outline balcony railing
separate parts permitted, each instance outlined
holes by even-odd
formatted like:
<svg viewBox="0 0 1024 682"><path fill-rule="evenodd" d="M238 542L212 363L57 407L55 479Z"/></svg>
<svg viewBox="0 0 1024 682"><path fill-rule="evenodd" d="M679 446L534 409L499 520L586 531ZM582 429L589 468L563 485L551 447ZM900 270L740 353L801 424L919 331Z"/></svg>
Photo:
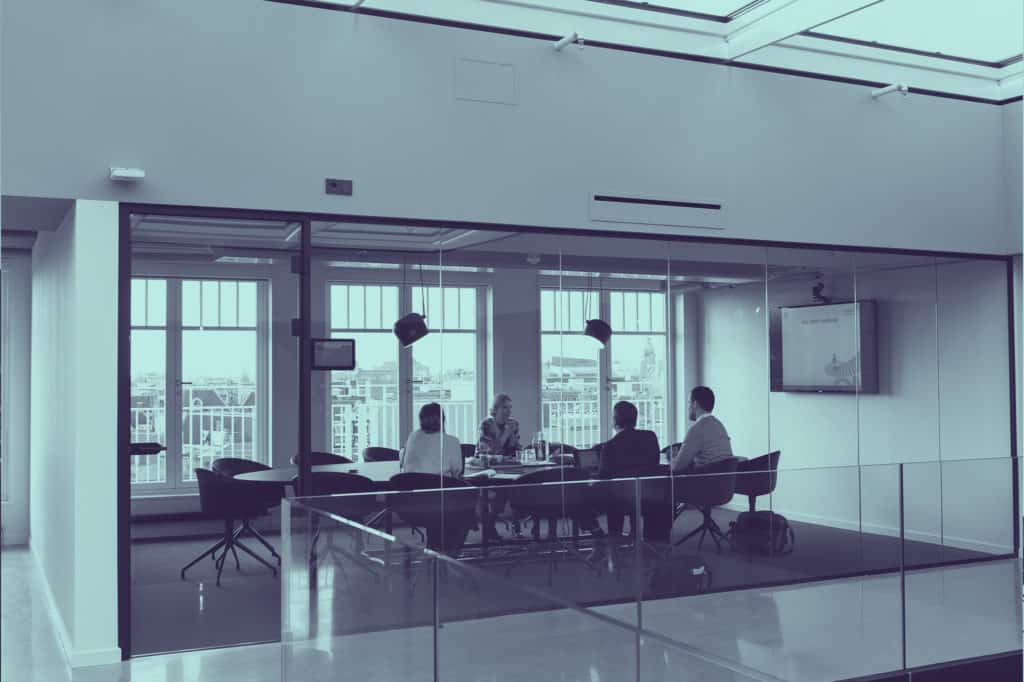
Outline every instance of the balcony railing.
<svg viewBox="0 0 1024 682"><path fill-rule="evenodd" d="M558 401L546 400L542 401L542 425L548 441L563 442L578 448L587 448L606 439L602 435L599 402L596 398L592 400ZM667 419L666 404L663 398L629 400L638 408L638 428L651 430L658 434L659 441L667 436Z"/></svg>
<svg viewBox="0 0 1024 682"><path fill-rule="evenodd" d="M254 459L258 457L257 442L256 405L203 405L198 395L205 393L227 394L233 392L250 395L254 386L192 386L183 393L183 410L181 422L182 446L182 482L195 481L194 468L209 468L214 460L223 457ZM166 442L166 408L161 407L135 407L131 409L132 427L131 438L133 442L144 441ZM167 453L133 457L131 483L136 484L167 484Z"/></svg>
<svg viewBox="0 0 1024 682"><path fill-rule="evenodd" d="M331 451L359 462L363 449L370 446L380 446L398 448L404 445L404 439L400 439L399 428L399 406L397 402L368 401L352 403L336 403L331 406ZM446 431L457 437L463 443L475 443L480 420L474 401L451 401L442 403L446 419Z"/></svg>

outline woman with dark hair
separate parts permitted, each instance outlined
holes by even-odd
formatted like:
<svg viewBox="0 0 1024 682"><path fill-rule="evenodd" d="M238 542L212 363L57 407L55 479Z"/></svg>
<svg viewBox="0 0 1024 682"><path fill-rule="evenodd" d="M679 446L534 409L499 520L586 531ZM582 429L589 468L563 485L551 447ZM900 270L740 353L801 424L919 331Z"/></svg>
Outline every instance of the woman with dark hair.
<svg viewBox="0 0 1024 682"><path fill-rule="evenodd" d="M463 461L460 444L457 438L444 432L444 415L441 407L436 401L423 406L419 413L420 428L411 433L403 450L400 463L401 471L438 474L459 479L463 474Z"/></svg>

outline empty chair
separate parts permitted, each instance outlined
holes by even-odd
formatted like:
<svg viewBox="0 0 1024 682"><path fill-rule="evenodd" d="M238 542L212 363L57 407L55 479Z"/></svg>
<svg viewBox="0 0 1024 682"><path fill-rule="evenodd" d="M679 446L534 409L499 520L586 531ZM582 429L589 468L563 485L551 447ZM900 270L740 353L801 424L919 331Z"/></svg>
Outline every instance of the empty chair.
<svg viewBox="0 0 1024 682"><path fill-rule="evenodd" d="M756 500L758 496L771 494L776 487L778 475L777 469L781 451L774 451L753 459L739 462L737 470L735 493L748 496L749 511L753 513L756 509Z"/></svg>
<svg viewBox="0 0 1024 682"><path fill-rule="evenodd" d="M253 551L240 540L246 532L256 536L250 524L251 519L267 514L266 497L260 486L256 486L198 467L195 471L198 484L201 509L206 516L224 521L224 537L181 569L181 577L184 581L186 571L207 556L214 555L217 571L217 583L219 587L224 564L229 552L235 557L236 569L240 568L236 547L242 550L267 567L276 577L277 569ZM241 521L242 525L237 530L234 526L235 521Z"/></svg>
<svg viewBox="0 0 1024 682"><path fill-rule="evenodd" d="M475 456L476 450L476 445L472 444L462 443L461 446L461 453L464 460Z"/></svg>
<svg viewBox="0 0 1024 682"><path fill-rule="evenodd" d="M211 470L218 474L230 478L246 473L269 470L271 467L255 461L241 458L218 458L211 463ZM280 502L286 495L284 485L272 482L244 481L244 485L248 486L253 496L261 495L267 510L279 506ZM248 528L261 544L266 548L280 561L280 557L266 538L254 528Z"/></svg>
<svg viewBox="0 0 1024 682"><path fill-rule="evenodd" d="M375 501L375 493L379 492L379 487L372 479L356 474L328 472L312 472L311 496L346 495L330 500L322 500L317 503L318 508L361 523L367 518L380 511L382 507Z"/></svg>
<svg viewBox="0 0 1024 682"><path fill-rule="evenodd" d="M316 502L317 509L363 524L372 523L373 518L383 510L383 505L376 502L376 494L379 490L378 485L369 478L355 474L328 472L312 472L311 496L336 496L329 499L321 499ZM327 526L321 526L322 519L316 517L316 527L310 548L311 558L315 558L319 539L327 529L325 552L337 558L343 558L354 565L373 570L369 564L379 563L364 554L365 532L357 528L347 526L339 529L354 537L354 552L337 547L332 540L332 534L328 531L340 525L332 521L327 521ZM293 485L297 486L297 481L293 479Z"/></svg>
<svg viewBox="0 0 1024 682"><path fill-rule="evenodd" d="M395 461L399 461L399 451L395 449L384 447L373 446L363 449L362 456L363 461L368 462Z"/></svg>
<svg viewBox="0 0 1024 682"><path fill-rule="evenodd" d="M679 545L699 533L698 549L702 545L705 535L710 534L718 549L721 549L720 540L729 540L713 518L711 513L714 507L726 504L731 500L735 492L736 482L735 475L739 460L733 456L701 468L693 474L673 476L673 489L675 500L698 508L703 516L702 524L674 544Z"/></svg>
<svg viewBox="0 0 1024 682"><path fill-rule="evenodd" d="M346 457L332 453L314 451L310 453L310 466L315 466L337 464L349 464L353 461ZM290 459L293 465L298 466L300 454L296 454Z"/></svg>
<svg viewBox="0 0 1024 682"><path fill-rule="evenodd" d="M394 491L387 499L390 510L411 526L425 529L428 548L454 555L461 550L469 530L476 523L476 511L479 495L478 490L461 480L428 473L404 472L391 477L387 488Z"/></svg>

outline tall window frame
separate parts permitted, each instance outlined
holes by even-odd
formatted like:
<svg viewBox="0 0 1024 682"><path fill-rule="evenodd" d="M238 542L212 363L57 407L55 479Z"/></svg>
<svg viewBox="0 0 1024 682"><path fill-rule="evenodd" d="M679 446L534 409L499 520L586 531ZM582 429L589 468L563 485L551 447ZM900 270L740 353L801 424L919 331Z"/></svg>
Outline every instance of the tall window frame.
<svg viewBox="0 0 1024 682"><path fill-rule="evenodd" d="M341 337L346 333L387 332L390 343L394 343L398 353L398 438L391 440L396 448L404 446L407 435L418 427L416 413L416 380L413 363L416 346L405 349L399 347L392 330L394 320L411 312L422 312L422 305L416 291L420 286L430 290L474 289L474 327L472 331L442 322L441 314L432 302L428 302L428 324L431 336L437 337L443 334L474 334L475 387L472 406L446 405L446 399L439 399L449 420L447 430L463 442L475 443L476 431L486 409L490 378L488 370L490 366L489 321L490 292L493 282L490 272L473 269L386 263L369 263L354 267L319 264L314 270L316 283L313 287L323 294L323 301L319 307L324 317L323 331L334 337ZM395 319L380 321L381 327L372 329L334 326L331 321L332 311L332 290L334 286L397 287L399 307ZM361 459L361 449L354 445L347 451L336 452L334 435L339 429L333 422L336 407L331 395L337 384L333 375L330 380L324 382L324 409L319 412L324 423L320 429L322 439L332 451L357 461ZM360 347L357 342L356 356L359 363ZM451 409L461 412L457 416Z"/></svg>
<svg viewBox="0 0 1024 682"><path fill-rule="evenodd" d="M597 382L597 398L580 407L565 399L557 409L553 409L558 396L557 381L550 376L551 368L545 366L544 356L541 363L542 418L541 425L551 440L565 439L571 446L586 447L605 440L612 435L611 408L620 397L637 404L640 412L639 428L648 428L655 431L662 446L670 444L675 432L676 414L668 407L673 404L675 367L676 360L673 345L673 310L667 277L633 277L602 273L567 273L562 275L546 274L540 279L541 339L543 357L545 341L551 343L560 338L584 339L585 318L599 317L611 324L613 334L607 348L601 349L595 341L591 351L596 356ZM657 352L663 363L660 400L640 401L629 395L617 396L617 384L632 383L612 372L617 337L621 348L624 338L645 336L662 337L661 350ZM649 307L646 324L637 319L631 324L625 324L623 310L613 311L613 302L633 296L648 297L648 306L656 301L660 312L652 315ZM566 367L561 384L568 385L579 372ZM565 398L578 394L580 390L565 388ZM582 296L578 301L562 301L565 296ZM551 311L551 302L559 301ZM596 421L592 413L597 410Z"/></svg>
<svg viewBox="0 0 1024 682"><path fill-rule="evenodd" d="M238 426L245 431L246 416L240 413L251 411L252 451L241 455L261 463L271 464L270 385L270 295L271 277L268 273L241 268L183 266L165 267L149 263L135 263L131 282L140 280L163 281L166 287L166 307L162 312L163 324L150 324L150 307L145 305L146 324L136 324L137 303L133 294L132 331L161 329L165 331L164 415L166 420L164 432L166 452L143 457L147 460L158 460L164 474L162 481L139 480L133 475L132 497L190 495L196 492L195 476L191 472L192 465L207 467L219 456L238 456L239 449L225 445L222 452L190 458L190 463L185 465L186 429L191 433L196 425L202 436L204 413L218 409L222 414L210 416L210 424L219 419L221 433L234 433ZM196 388L183 379L183 352L186 334L198 331L224 331L228 329L255 333L255 367L253 405L228 405L208 406L195 404ZM255 286L255 320L239 323L239 304L236 298L234 324L221 310L221 284L250 283ZM199 320L184 320L183 292L189 282L201 282ZM218 318L215 322L203 310L203 293L207 283L217 286ZM215 434L211 433L209 445L213 446ZM215 431L212 426L205 431Z"/></svg>

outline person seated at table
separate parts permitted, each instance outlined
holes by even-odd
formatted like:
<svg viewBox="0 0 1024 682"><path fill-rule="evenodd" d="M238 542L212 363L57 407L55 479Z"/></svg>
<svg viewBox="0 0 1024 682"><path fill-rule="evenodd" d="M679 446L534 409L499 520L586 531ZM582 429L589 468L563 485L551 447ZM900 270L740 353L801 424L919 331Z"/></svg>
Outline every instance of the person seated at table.
<svg viewBox="0 0 1024 682"><path fill-rule="evenodd" d="M421 407L419 414L420 428L411 433L403 450L400 462L401 472L413 472L439 474L454 478L462 478L464 467L460 443L457 438L443 431L445 418L441 406L434 401Z"/></svg>
<svg viewBox="0 0 1024 682"><path fill-rule="evenodd" d="M656 434L652 431L637 429L638 411L635 405L627 401L619 401L613 408L613 425L615 436L598 447L600 455L597 477L608 479L655 475L658 471L660 451ZM622 535L625 513L620 506L602 504L599 495L595 504L599 510L605 511L608 531L608 535L614 538Z"/></svg>
<svg viewBox="0 0 1024 682"><path fill-rule="evenodd" d="M479 428L479 434L477 446L477 454L487 454L508 457L515 457L521 448L518 421L511 416L512 410L512 399L508 394L499 393L494 398L490 412L490 416L482 421Z"/></svg>
<svg viewBox="0 0 1024 682"><path fill-rule="evenodd" d="M705 386L697 386L691 391L688 418L694 423L688 430L684 440L670 459L670 469L673 474L690 473L708 465L733 456L730 438L722 422L711 414L715 404L715 396L712 390Z"/></svg>

